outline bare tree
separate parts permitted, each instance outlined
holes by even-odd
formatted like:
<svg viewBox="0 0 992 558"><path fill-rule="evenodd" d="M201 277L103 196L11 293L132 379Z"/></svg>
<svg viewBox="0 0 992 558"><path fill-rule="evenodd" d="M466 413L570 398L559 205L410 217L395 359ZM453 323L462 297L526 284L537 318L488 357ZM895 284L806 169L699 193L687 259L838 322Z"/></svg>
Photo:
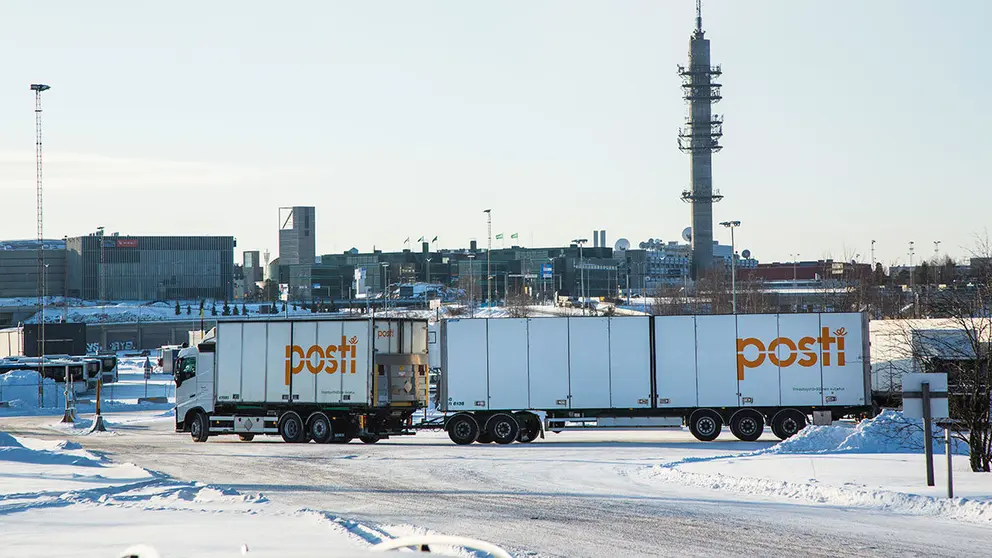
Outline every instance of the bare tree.
<svg viewBox="0 0 992 558"><path fill-rule="evenodd" d="M524 318L532 315L531 302L531 298L525 294L517 293L506 298L506 308L509 316L516 318Z"/></svg>

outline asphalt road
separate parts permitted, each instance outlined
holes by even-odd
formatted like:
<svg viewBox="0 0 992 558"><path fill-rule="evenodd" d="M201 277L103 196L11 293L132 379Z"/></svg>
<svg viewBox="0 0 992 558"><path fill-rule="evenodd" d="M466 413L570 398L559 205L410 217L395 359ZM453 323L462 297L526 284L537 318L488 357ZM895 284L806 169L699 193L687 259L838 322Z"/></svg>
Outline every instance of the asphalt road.
<svg viewBox="0 0 992 558"><path fill-rule="evenodd" d="M78 437L84 448L183 479L227 486L246 492L261 492L272 501L301 508L324 510L343 517L385 525L413 525L494 542L522 555L567 557L726 555L883 556L963 556L992 548L992 530L986 526L882 512L772 500L654 482L634 473L645 466L690 455L709 455L762 447L729 440L704 445L683 432L566 432L532 444L455 446L442 433L428 433L366 445L356 442L347 445L285 444L273 438L242 443L233 437L216 437L200 445L173 431L170 419L116 426L116 435ZM38 437L65 437L49 428L53 417L0 418L0 431Z"/></svg>

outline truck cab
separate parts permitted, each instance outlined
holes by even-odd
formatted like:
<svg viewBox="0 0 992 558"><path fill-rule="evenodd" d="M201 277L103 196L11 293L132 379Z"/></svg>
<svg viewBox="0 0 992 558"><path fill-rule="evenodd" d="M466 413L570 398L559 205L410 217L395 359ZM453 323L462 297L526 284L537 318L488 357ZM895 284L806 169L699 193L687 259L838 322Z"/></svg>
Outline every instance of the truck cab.
<svg viewBox="0 0 992 558"><path fill-rule="evenodd" d="M177 431L188 429L188 425L184 425L184 419L191 411L198 410L209 414L214 411L214 402L213 351L201 353L200 346L208 347L206 338L203 344L178 350L178 355L174 358L173 375L176 386L176 409L175 418Z"/></svg>

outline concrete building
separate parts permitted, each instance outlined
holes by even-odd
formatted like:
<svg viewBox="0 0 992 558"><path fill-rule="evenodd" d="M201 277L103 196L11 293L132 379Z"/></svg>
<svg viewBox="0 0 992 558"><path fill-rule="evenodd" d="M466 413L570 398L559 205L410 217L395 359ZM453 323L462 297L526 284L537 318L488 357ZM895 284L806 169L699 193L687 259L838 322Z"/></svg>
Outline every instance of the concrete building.
<svg viewBox="0 0 992 558"><path fill-rule="evenodd" d="M68 239L66 258L67 266L68 296L93 300L166 300L233 299L234 261L235 238L228 236L125 236L92 234Z"/></svg>
<svg viewBox="0 0 992 558"><path fill-rule="evenodd" d="M315 234L315 208L309 206L279 207L279 253L278 258L281 266L290 266L300 264L314 264L316 259Z"/></svg>
<svg viewBox="0 0 992 558"><path fill-rule="evenodd" d="M252 251L243 251L242 267L245 280L249 283L258 283L264 281L264 265L261 259L260 251L256 250Z"/></svg>
<svg viewBox="0 0 992 558"><path fill-rule="evenodd" d="M20 240L18 241L0 241L0 298L36 298L38 294L38 240ZM61 297L65 294L66 262L65 242L61 240L45 240L44 260L46 267L43 272L44 289L46 296Z"/></svg>

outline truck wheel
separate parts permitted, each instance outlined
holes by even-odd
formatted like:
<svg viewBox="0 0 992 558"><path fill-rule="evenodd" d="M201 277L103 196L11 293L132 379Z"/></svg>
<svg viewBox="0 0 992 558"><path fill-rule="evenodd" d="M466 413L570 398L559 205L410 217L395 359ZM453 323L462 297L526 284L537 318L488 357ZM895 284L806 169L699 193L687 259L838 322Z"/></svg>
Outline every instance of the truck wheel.
<svg viewBox="0 0 992 558"><path fill-rule="evenodd" d="M331 440L332 434L332 430L330 422L327 416L322 413L316 413L309 419L309 434L316 443L322 444L327 443Z"/></svg>
<svg viewBox="0 0 992 558"><path fill-rule="evenodd" d="M374 434L368 434L360 436L360 439L363 443L368 444L375 444L381 439L378 435Z"/></svg>
<svg viewBox="0 0 992 558"><path fill-rule="evenodd" d="M483 444L489 444L493 442L492 437L488 433L484 432L480 432L476 440L476 443Z"/></svg>
<svg viewBox="0 0 992 558"><path fill-rule="evenodd" d="M688 422L690 431L694 437L701 441L713 441L719 436L722 427L723 421L719 414L710 409L698 409L690 415Z"/></svg>
<svg viewBox="0 0 992 558"><path fill-rule="evenodd" d="M771 422L771 427L773 432L779 439L784 440L794 435L804 428L807 424L807 418L805 414L795 409L784 409L775 414Z"/></svg>
<svg viewBox="0 0 992 558"><path fill-rule="evenodd" d="M520 431L520 426L517 421L511 414L503 413L498 413L492 417L487 421L486 430L492 440L499 444L510 444L516 440Z"/></svg>
<svg viewBox="0 0 992 558"><path fill-rule="evenodd" d="M196 412L191 419L189 428L193 442L206 442L209 436L209 422L205 413L201 412Z"/></svg>
<svg viewBox="0 0 992 558"><path fill-rule="evenodd" d="M299 443L306 439L303 422L298 413L290 411L283 414L280 418L278 429L280 434L285 442L290 443Z"/></svg>
<svg viewBox="0 0 992 558"><path fill-rule="evenodd" d="M757 440L763 432L764 424L764 418L760 413L752 409L742 409L734 414L731 418L729 425L732 433L741 441L752 442Z"/></svg>
<svg viewBox="0 0 992 558"><path fill-rule="evenodd" d="M519 412L514 414L518 422L521 426L517 441L524 443L530 443L539 437L541 428L539 417L530 412Z"/></svg>
<svg viewBox="0 0 992 558"><path fill-rule="evenodd" d="M254 434L239 434L239 439L242 441L249 442L253 440L254 438Z"/></svg>
<svg viewBox="0 0 992 558"><path fill-rule="evenodd" d="M465 414L461 414L453 417L447 422L447 429L450 439L455 443L459 445L467 445L475 442L478 438L480 433L480 429L477 421L471 415Z"/></svg>

